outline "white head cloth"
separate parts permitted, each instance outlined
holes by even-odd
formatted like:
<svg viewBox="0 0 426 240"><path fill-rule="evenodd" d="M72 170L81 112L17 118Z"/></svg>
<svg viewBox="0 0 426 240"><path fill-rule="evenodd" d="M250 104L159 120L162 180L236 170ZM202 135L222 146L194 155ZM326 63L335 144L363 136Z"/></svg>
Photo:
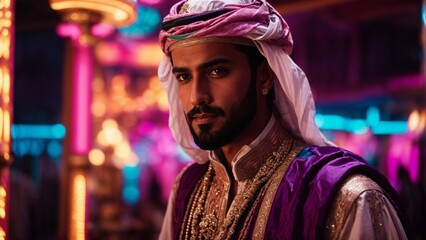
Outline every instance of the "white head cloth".
<svg viewBox="0 0 426 240"><path fill-rule="evenodd" d="M315 105L310 87L307 79L304 73L291 59L288 54L284 51L282 46L274 45L269 41L280 37L284 31L280 16L277 16L276 12L272 12L269 17L269 22L259 24L245 35L243 37L253 40L258 49L265 57L277 77L274 83L275 97L274 106L277 118L284 127L295 135L309 144L319 146L334 145L325 138L316 125L314 120L315 114ZM168 95L168 100L170 107L169 125L175 139L182 149L194 160L199 163L204 163L208 161L208 152L199 148L194 142L188 126L180 100L178 96L177 82L172 72L172 67L170 58L167 53L161 63L158 70L158 74L161 82ZM188 13L214 10L225 6L229 4L233 5L248 4L258 0L187 0ZM262 1L270 7L268 3Z"/></svg>

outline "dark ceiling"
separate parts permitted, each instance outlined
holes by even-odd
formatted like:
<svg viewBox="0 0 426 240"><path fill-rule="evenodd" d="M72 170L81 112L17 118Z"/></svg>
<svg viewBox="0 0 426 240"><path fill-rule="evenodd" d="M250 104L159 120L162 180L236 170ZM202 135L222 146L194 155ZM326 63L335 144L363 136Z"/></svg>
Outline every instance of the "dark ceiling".
<svg viewBox="0 0 426 240"><path fill-rule="evenodd" d="M397 118L406 117L408 109L415 103L424 101L424 83L409 85L397 81L413 76L418 78L422 59L422 49L420 35L422 26L421 21L421 0L272 0L268 1L278 9L284 16L291 28L295 44L292 56L295 61L307 74L320 107L328 111L338 111L348 115L358 112L365 112L365 108L373 104L389 112L389 118ZM65 40L55 35L55 27L60 21L60 16L51 9L47 0L16 0L15 117L15 122L26 123L51 123L61 121L63 65ZM163 16L173 2L164 0L160 3L151 7L159 8ZM389 88L391 81L393 85L401 84L401 88Z"/></svg>

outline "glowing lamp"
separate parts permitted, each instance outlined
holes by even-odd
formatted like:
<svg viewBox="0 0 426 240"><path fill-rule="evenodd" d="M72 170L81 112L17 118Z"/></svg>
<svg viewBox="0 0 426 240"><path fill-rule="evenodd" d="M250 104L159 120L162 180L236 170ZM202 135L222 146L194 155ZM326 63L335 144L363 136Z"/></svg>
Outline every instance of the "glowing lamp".
<svg viewBox="0 0 426 240"><path fill-rule="evenodd" d="M416 134L420 134L422 133L426 126L426 111L422 111L414 110L410 113L408 120L408 127L409 131Z"/></svg>
<svg viewBox="0 0 426 240"><path fill-rule="evenodd" d="M136 5L134 1L128 0L50 0L51 8L57 11L62 12L71 20L74 21L81 18L83 15L80 13L85 12L95 13L102 17L102 22L116 26L125 26L131 24L136 18ZM75 14L70 14L71 11Z"/></svg>

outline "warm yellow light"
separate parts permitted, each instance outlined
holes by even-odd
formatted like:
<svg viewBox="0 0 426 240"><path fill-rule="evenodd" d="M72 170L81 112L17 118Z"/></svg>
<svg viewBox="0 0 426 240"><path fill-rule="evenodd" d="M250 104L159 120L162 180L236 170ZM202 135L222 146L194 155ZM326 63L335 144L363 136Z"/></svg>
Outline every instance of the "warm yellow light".
<svg viewBox="0 0 426 240"><path fill-rule="evenodd" d="M146 110L147 106L148 107L144 100L143 96L139 97L137 97L135 101L137 106L137 110L140 111L142 111Z"/></svg>
<svg viewBox="0 0 426 240"><path fill-rule="evenodd" d="M1 26L9 28L10 26L11 28L11 21L10 18L9 20L10 16L7 18L4 18L0 19L0 22ZM8 17L6 16L12 13L9 12L9 14L6 11L5 17Z"/></svg>
<svg viewBox="0 0 426 240"><path fill-rule="evenodd" d="M131 148L129 143L125 141L124 141L120 143L114 148L114 154L121 158L129 158L130 154L132 153Z"/></svg>
<svg viewBox="0 0 426 240"><path fill-rule="evenodd" d="M153 76L155 77L151 77L149 81L149 88L150 88L157 91L163 89L161 84L158 78L159 77Z"/></svg>
<svg viewBox="0 0 426 240"><path fill-rule="evenodd" d="M10 8L11 2L11 0L3 0L4 6L6 8Z"/></svg>
<svg viewBox="0 0 426 240"><path fill-rule="evenodd" d="M128 166L134 166L138 164L139 160L138 156L135 153L131 152L128 156L124 158L120 157L115 154L112 155L111 160L111 161L115 167L120 168L122 168L127 165Z"/></svg>
<svg viewBox="0 0 426 240"><path fill-rule="evenodd" d="M3 121L3 129L4 127L3 134L3 139L5 143L9 143L10 141L10 114L8 110L6 109L4 110Z"/></svg>
<svg viewBox="0 0 426 240"><path fill-rule="evenodd" d="M85 240L85 223L86 217L85 213L86 209L86 180L85 176L81 174L74 175L72 182L71 207L71 224L69 236L69 239L78 240Z"/></svg>
<svg viewBox="0 0 426 240"><path fill-rule="evenodd" d="M0 198L5 198L7 193L4 187L2 186L0 186Z"/></svg>
<svg viewBox="0 0 426 240"><path fill-rule="evenodd" d="M411 131L415 131L420 121L420 115L418 111L416 110L415 110L411 112L408 119L408 129Z"/></svg>
<svg viewBox="0 0 426 240"><path fill-rule="evenodd" d="M164 90L162 93L161 91L159 95L158 96L158 105L159 109L163 111L167 111L169 108L167 93Z"/></svg>
<svg viewBox="0 0 426 240"><path fill-rule="evenodd" d="M105 115L107 109L105 103L101 101L94 101L91 106L91 110L92 114L96 117L101 117Z"/></svg>
<svg viewBox="0 0 426 240"><path fill-rule="evenodd" d="M6 211L4 207L0 208L0 217L1 219L5 219L6 215Z"/></svg>
<svg viewBox="0 0 426 240"><path fill-rule="evenodd" d="M113 119L106 119L102 124L102 128L104 129L113 128L118 128L118 123Z"/></svg>
<svg viewBox="0 0 426 240"><path fill-rule="evenodd" d="M108 128L101 130L98 134L96 138L97 142L102 146L114 146L118 144L122 141L123 137L122 133L116 128Z"/></svg>
<svg viewBox="0 0 426 240"><path fill-rule="evenodd" d="M96 92L101 92L103 91L105 87L104 81L101 77L97 77L95 78L94 79L94 80L92 84L93 91Z"/></svg>
<svg viewBox="0 0 426 240"><path fill-rule="evenodd" d="M89 161L92 165L96 166L100 166L100 165L104 164L105 160L105 155L103 151L99 149L92 149L89 153L88 155Z"/></svg>
<svg viewBox="0 0 426 240"><path fill-rule="evenodd" d="M129 99L128 102L127 100L123 107L123 110L127 112L132 112L136 110L137 106L136 107L136 103L133 99Z"/></svg>
<svg viewBox="0 0 426 240"><path fill-rule="evenodd" d="M139 159L137 155L133 152L132 151L128 158L124 159L124 164L128 166L135 166L139 163Z"/></svg>
<svg viewBox="0 0 426 240"><path fill-rule="evenodd" d="M4 74L3 68L0 66L0 96L4 95L3 94L2 92L4 91L2 91L3 87L3 82L5 77Z"/></svg>
<svg viewBox="0 0 426 240"><path fill-rule="evenodd" d="M147 105L151 105L155 103L156 101L157 95L156 97L156 92L150 89L147 89L143 95L143 99L144 101Z"/></svg>
<svg viewBox="0 0 426 240"><path fill-rule="evenodd" d="M3 73L3 81L2 92L2 96L9 96L10 92L10 86L11 86L10 82L11 80L9 70L5 67L4 66Z"/></svg>
<svg viewBox="0 0 426 240"><path fill-rule="evenodd" d="M143 43L137 48L136 49L135 55L132 55L136 58L135 60L139 66L140 65L147 67L158 67L161 61L164 56L164 54L158 44L159 43Z"/></svg>
<svg viewBox="0 0 426 240"><path fill-rule="evenodd" d="M121 22L121 21L125 21L127 19L128 15L125 11L120 11L118 10L114 12L114 16L115 20Z"/></svg>
<svg viewBox="0 0 426 240"><path fill-rule="evenodd" d="M425 129L426 125L426 111L422 110L424 111L420 112L419 122L417 127L417 131L420 133Z"/></svg>
<svg viewBox="0 0 426 240"><path fill-rule="evenodd" d="M1 35L0 38L0 58L2 57L7 60L8 58L9 60L10 52L10 36L5 36ZM4 32L3 30L2 32Z"/></svg>
<svg viewBox="0 0 426 240"><path fill-rule="evenodd" d="M3 118L3 110L0 106L0 140L3 139L3 127L4 123Z"/></svg>
<svg viewBox="0 0 426 240"><path fill-rule="evenodd" d="M0 217L1 219L5 219L6 215L6 207L5 209L6 203L6 197L7 193L4 187L2 186L0 186Z"/></svg>
<svg viewBox="0 0 426 240"><path fill-rule="evenodd" d="M95 47L95 53L98 59L103 63L107 65L122 61L121 58L121 53L120 46L118 43L112 42L99 42Z"/></svg>
<svg viewBox="0 0 426 240"><path fill-rule="evenodd" d="M68 11L71 9L80 9L87 10L99 13L103 16L103 20L104 22L118 26L129 25L135 20L136 16L136 8L134 2L129 0L111 0L107 1L103 0L51 0L51 5L52 9L60 11Z"/></svg>
<svg viewBox="0 0 426 240"><path fill-rule="evenodd" d="M6 232L2 229L4 228L0 227L0 240L5 240L6 238Z"/></svg>
<svg viewBox="0 0 426 240"><path fill-rule="evenodd" d="M127 79L124 75L120 74L116 75L111 79L112 90L113 89L115 91L125 91Z"/></svg>
<svg viewBox="0 0 426 240"><path fill-rule="evenodd" d="M426 111L422 111L414 110L410 113L408 120L408 128L410 132L413 132L418 134L422 132L425 129L426 125Z"/></svg>

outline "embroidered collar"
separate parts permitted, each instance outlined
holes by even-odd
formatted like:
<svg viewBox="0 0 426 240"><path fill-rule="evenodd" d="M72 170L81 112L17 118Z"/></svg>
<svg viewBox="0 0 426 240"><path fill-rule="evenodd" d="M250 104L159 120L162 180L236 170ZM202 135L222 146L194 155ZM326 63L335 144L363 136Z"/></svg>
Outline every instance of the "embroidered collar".
<svg viewBox="0 0 426 240"><path fill-rule="evenodd" d="M253 178L270 154L278 148L288 134L275 119L276 118L272 115L271 119L258 137L248 145L243 146L233 159L232 164L232 171L235 179L239 182ZM229 178L224 165L220 161L218 156L212 151L210 153L210 159L216 175L220 178L229 180Z"/></svg>

